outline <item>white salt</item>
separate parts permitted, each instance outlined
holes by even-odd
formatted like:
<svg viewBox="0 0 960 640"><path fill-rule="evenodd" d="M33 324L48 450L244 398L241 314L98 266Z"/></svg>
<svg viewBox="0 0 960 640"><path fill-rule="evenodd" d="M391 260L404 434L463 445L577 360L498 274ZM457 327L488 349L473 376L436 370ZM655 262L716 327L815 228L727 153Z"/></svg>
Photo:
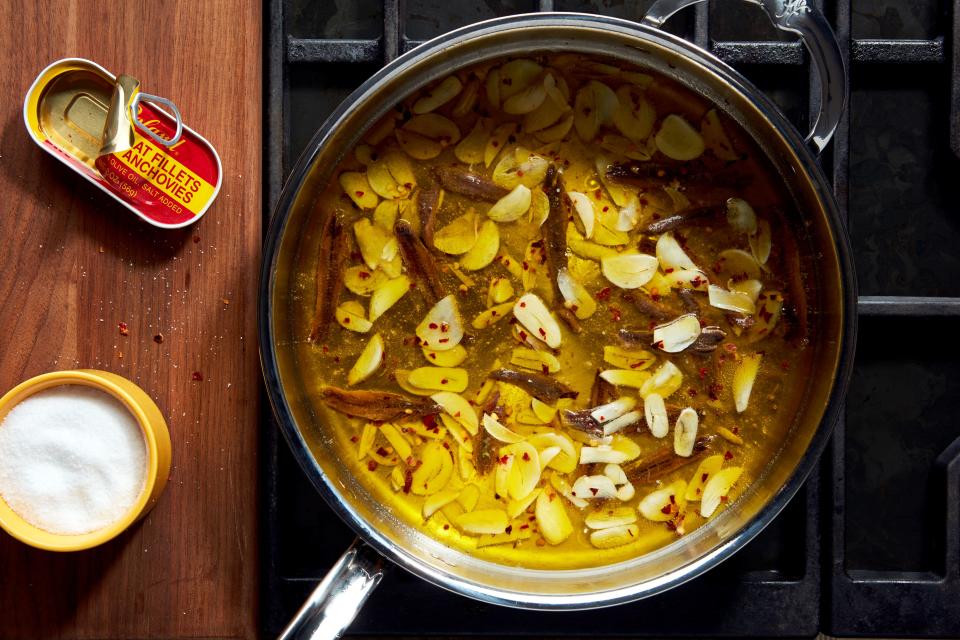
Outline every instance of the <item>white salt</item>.
<svg viewBox="0 0 960 640"><path fill-rule="evenodd" d="M56 534L76 535L101 529L121 519L133 507L145 485L147 464L146 444L139 424L123 403L104 391L80 385L63 385L38 392L17 404L0 423L0 496L20 517L37 527Z"/></svg>

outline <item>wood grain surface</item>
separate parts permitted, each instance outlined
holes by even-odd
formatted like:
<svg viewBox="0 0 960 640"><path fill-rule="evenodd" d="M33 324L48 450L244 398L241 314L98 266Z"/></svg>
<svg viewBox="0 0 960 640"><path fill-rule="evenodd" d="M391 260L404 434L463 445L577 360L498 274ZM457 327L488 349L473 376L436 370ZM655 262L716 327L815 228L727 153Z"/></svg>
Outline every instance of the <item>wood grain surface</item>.
<svg viewBox="0 0 960 640"><path fill-rule="evenodd" d="M257 632L257 445L259 379L255 309L261 233L261 3L250 0L196 1L0 0L0 126L0 393L28 377L52 370L87 367L111 370L138 382L156 401L168 419L173 443L173 466L167 490L149 516L119 538L93 551L59 555L33 550L0 532L0 639L251 637ZM218 200L199 223L182 231L159 230L145 224L33 144L22 121L22 98L37 73L52 60L70 56L90 58L116 73L126 72L142 80L143 90L175 100L188 124L210 140L220 153L225 177ZM117 331L120 321L129 325L127 337Z"/></svg>

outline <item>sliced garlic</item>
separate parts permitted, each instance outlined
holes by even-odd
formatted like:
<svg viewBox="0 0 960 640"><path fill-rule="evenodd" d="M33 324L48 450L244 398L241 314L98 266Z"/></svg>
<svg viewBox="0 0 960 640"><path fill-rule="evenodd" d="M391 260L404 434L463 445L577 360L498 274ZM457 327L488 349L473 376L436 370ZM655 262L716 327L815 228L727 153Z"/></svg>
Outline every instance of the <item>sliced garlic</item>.
<svg viewBox="0 0 960 640"><path fill-rule="evenodd" d="M657 271L658 261L656 257L644 254L626 252L601 259L601 269L604 276L613 284L624 289L636 289L648 283Z"/></svg>
<svg viewBox="0 0 960 640"><path fill-rule="evenodd" d="M701 334L700 322L696 314L690 313L681 316L667 323L656 326L653 331L653 346L667 353L677 353L686 349L694 343Z"/></svg>
<svg viewBox="0 0 960 640"><path fill-rule="evenodd" d="M664 281L668 284L670 289L676 287L706 292L709 284L709 278L706 273L698 269L676 269L664 275Z"/></svg>
<svg viewBox="0 0 960 640"><path fill-rule="evenodd" d="M571 109L559 89L552 87L546 89L546 95L544 101L534 110L526 114L523 120L523 130L527 133L541 132L549 128L566 116Z"/></svg>
<svg viewBox="0 0 960 640"><path fill-rule="evenodd" d="M409 201L405 200L383 200L376 207L372 215L372 220L375 225L383 229L393 229L395 223L401 212L401 205L405 209Z"/></svg>
<svg viewBox="0 0 960 640"><path fill-rule="evenodd" d="M548 464L552 461L552 459L562 453L561 448L557 446L549 447L539 452L539 459L541 468L541 472L546 469Z"/></svg>
<svg viewBox="0 0 960 640"><path fill-rule="evenodd" d="M422 510L424 519L428 519L436 512L445 506L451 503L456 499L460 492L456 490L444 490L428 496L424 501Z"/></svg>
<svg viewBox="0 0 960 640"><path fill-rule="evenodd" d="M444 253L452 255L460 255L468 252L477 243L479 223L477 214L471 209L464 214L454 219L445 226L435 232L434 237L434 246Z"/></svg>
<svg viewBox="0 0 960 640"><path fill-rule="evenodd" d="M412 116L404 125L403 129L439 142L444 147L456 143L460 138L460 131L454 122L437 114L430 113Z"/></svg>
<svg viewBox="0 0 960 640"><path fill-rule="evenodd" d="M643 415L638 411L631 411L627 413L603 424L603 431L604 435L609 435L620 431L627 427L637 423L643 419Z"/></svg>
<svg viewBox="0 0 960 640"><path fill-rule="evenodd" d="M467 533L474 534L496 534L503 533L509 525L509 519L506 512L501 509L481 509L461 514L454 519L454 524L461 530Z"/></svg>
<svg viewBox="0 0 960 640"><path fill-rule="evenodd" d="M758 295L758 306L755 324L749 329L748 342L754 342L763 338L770 334L781 316L783 304L783 295L779 292L773 291L769 291Z"/></svg>
<svg viewBox="0 0 960 640"><path fill-rule="evenodd" d="M603 258L619 256L619 252L614 249L602 246L584 239L571 221L567 227L567 232L566 239L568 247L573 253L582 258L600 262Z"/></svg>
<svg viewBox="0 0 960 640"><path fill-rule="evenodd" d="M609 478L604 475L579 476L574 482L572 489L573 495L586 500L595 499L616 498L616 488L613 482Z"/></svg>
<svg viewBox="0 0 960 640"><path fill-rule="evenodd" d="M691 456L695 445L699 421L699 417L697 413L693 408L687 407L682 410L679 415L674 430L674 451L678 456L685 457Z"/></svg>
<svg viewBox="0 0 960 640"><path fill-rule="evenodd" d="M620 501L627 502L633 499L635 495L635 488L632 483L627 483L622 485L617 488L617 497Z"/></svg>
<svg viewBox="0 0 960 640"><path fill-rule="evenodd" d="M520 347L513 350L510 362L519 367L543 373L554 373L560 371L560 361L552 354L545 351L538 351L533 349Z"/></svg>
<svg viewBox="0 0 960 640"><path fill-rule="evenodd" d="M532 293L527 293L514 304L513 312L518 321L529 331L531 335L542 340L550 347L556 349L561 345L561 334L559 325L540 298Z"/></svg>
<svg viewBox="0 0 960 640"><path fill-rule="evenodd" d="M399 248L396 238L389 232L377 225L372 224L368 218L361 218L353 226L356 239L365 263L371 269L375 269L383 262L391 261L397 254Z"/></svg>
<svg viewBox="0 0 960 640"><path fill-rule="evenodd" d="M743 471L743 467L728 467L717 472L709 479L703 490L703 495L701 499L700 514L705 518L710 518L722 502L724 502L732 487L740 477Z"/></svg>
<svg viewBox="0 0 960 640"><path fill-rule="evenodd" d="M513 122L509 122L498 126L491 134L484 149L484 163L488 168L505 147L509 138L517 133L517 124Z"/></svg>
<svg viewBox="0 0 960 640"><path fill-rule="evenodd" d="M393 373L394 378L399 386L405 391L411 394L421 396L429 396L436 392L435 390L422 388L414 385L409 382L410 370L396 369Z"/></svg>
<svg viewBox="0 0 960 640"><path fill-rule="evenodd" d="M591 410L591 415L598 423L603 424L618 418L632 411L636 404L636 399L629 396L624 396L613 401L599 406Z"/></svg>
<svg viewBox="0 0 960 640"><path fill-rule="evenodd" d="M510 456L514 459L507 482L508 495L511 499L520 500L530 495L534 490L539 482L541 473L541 467L537 450L530 443L522 441L505 446L500 449L500 456Z"/></svg>
<svg viewBox="0 0 960 640"><path fill-rule="evenodd" d="M754 234L757 230L757 219L756 214L753 208L746 200L739 198L729 198L726 202L726 209L727 221L733 228L739 232L749 234Z"/></svg>
<svg viewBox="0 0 960 640"><path fill-rule="evenodd" d="M747 294L739 292L732 292L711 284L708 287L708 297L710 305L722 309L747 314L753 314L756 308L754 303Z"/></svg>
<svg viewBox="0 0 960 640"><path fill-rule="evenodd" d="M653 373L647 381L640 387L640 395L645 399L651 394L656 393L665 399L681 387L683 377L682 373L676 365L669 361L666 361L659 367Z"/></svg>
<svg viewBox="0 0 960 640"><path fill-rule="evenodd" d="M702 460L693 476L687 486L685 497L688 502L697 501L701 500L704 488L709 480L721 469L723 462L723 454L717 454L708 457Z"/></svg>
<svg viewBox="0 0 960 640"><path fill-rule="evenodd" d="M474 484L468 484L461 490L456 499L457 503L467 512L473 511L478 503L481 492L479 487Z"/></svg>
<svg viewBox="0 0 960 640"><path fill-rule="evenodd" d="M513 153L506 153L497 164L493 171L492 178L495 183L503 187L511 190L522 184L531 190L543 181L550 163L547 159L522 147L517 147Z"/></svg>
<svg viewBox="0 0 960 640"><path fill-rule="evenodd" d="M367 333L372 327L372 322L366 319L364 307L358 302L354 301L347 301L338 306L334 313L338 323L344 328L359 333Z"/></svg>
<svg viewBox="0 0 960 640"><path fill-rule="evenodd" d="M629 369L608 369L600 373L601 378L613 385L640 389L649 382L651 374L645 371Z"/></svg>
<svg viewBox="0 0 960 640"><path fill-rule="evenodd" d="M637 521L637 514L635 509L631 507L623 506L621 507L611 507L592 512L585 517L584 522L590 529L596 530L613 528L631 524Z"/></svg>
<svg viewBox="0 0 960 640"><path fill-rule="evenodd" d="M646 519L657 522L664 522L672 520L678 514L684 511L686 504L685 496L686 490L686 482L682 480L677 480L672 483L645 496L638 505L638 512Z"/></svg>
<svg viewBox="0 0 960 640"><path fill-rule="evenodd" d="M571 191L566 194L570 199L574 210L583 228L583 234L586 239L592 238L594 232L595 222L595 213L593 204L590 198L581 192Z"/></svg>
<svg viewBox="0 0 960 640"><path fill-rule="evenodd" d="M607 464L604 468L604 474L613 481L615 485L620 485L628 483L629 480L621 466L617 464Z"/></svg>
<svg viewBox="0 0 960 640"><path fill-rule="evenodd" d="M610 444L602 444L595 447L582 446L580 453L580 464L605 463L619 464L635 459L640 455L641 451L638 445L630 439L620 434L614 434L611 438Z"/></svg>
<svg viewBox="0 0 960 640"><path fill-rule="evenodd" d="M731 279L727 282L729 291L745 294L756 304L763 287L763 283L758 280L749 279L740 281L735 281Z"/></svg>
<svg viewBox="0 0 960 640"><path fill-rule="evenodd" d="M473 78L468 81L459 95L459 98L452 110L452 115L456 118L462 118L472 111L475 105L479 91L480 81L478 78Z"/></svg>
<svg viewBox="0 0 960 640"><path fill-rule="evenodd" d="M358 265L347 268L344 272L344 283L348 290L357 295L368 297L378 287L383 284L389 279L383 271L379 269L371 269L365 265Z"/></svg>
<svg viewBox="0 0 960 640"><path fill-rule="evenodd" d="M737 445L743 445L745 441L741 437L729 429L721 426L716 429L718 435L719 435L727 441Z"/></svg>
<svg viewBox="0 0 960 640"><path fill-rule="evenodd" d="M723 127L716 109L710 109L701 121L700 129L706 146L711 149L716 157L723 161L735 161L741 158L736 152Z"/></svg>
<svg viewBox="0 0 960 640"><path fill-rule="evenodd" d="M505 113L513 115L522 115L531 113L543 104L547 97L548 87L552 88L555 84L555 80L551 74L547 74L542 82L535 82L506 99L502 105L502 109Z"/></svg>
<svg viewBox="0 0 960 640"><path fill-rule="evenodd" d="M549 479L550 486L552 487L569 502L577 508L582 509L589 506L589 502L573 495L573 490L569 483L559 473L552 473Z"/></svg>
<svg viewBox="0 0 960 640"><path fill-rule="evenodd" d="M489 308L499 304L502 304L512 298L514 294L514 289L512 284L507 278L499 277L493 277L489 283L486 303Z"/></svg>
<svg viewBox="0 0 960 640"><path fill-rule="evenodd" d="M623 85L615 92L618 99L618 107L612 115L612 122L622 134L634 142L639 142L647 139L652 132L657 115L653 106L645 97L643 92L639 87L628 85Z"/></svg>
<svg viewBox="0 0 960 640"><path fill-rule="evenodd" d="M615 93L606 85L592 79L578 91L575 99L574 112L574 127L582 141L592 143L600 127L609 121L619 106L619 102Z"/></svg>
<svg viewBox="0 0 960 640"><path fill-rule="evenodd" d="M567 268L561 268L557 275L558 287L565 302L565 306L574 312L575 316L579 319L585 319L591 317L596 311L597 307L596 303L590 295L586 288L581 285L578 281L574 279Z"/></svg>
<svg viewBox="0 0 960 640"><path fill-rule="evenodd" d="M431 495L444 489L452 476L455 467L452 452L445 448L441 442L435 440L428 443L424 448L421 455L421 465L412 471L412 480L411 491L416 495Z"/></svg>
<svg viewBox="0 0 960 640"><path fill-rule="evenodd" d="M545 264L546 258L543 241L539 240L529 242L526 248L522 265L522 271L521 280L524 291L528 291L534 288L536 285L541 266Z"/></svg>
<svg viewBox="0 0 960 640"><path fill-rule="evenodd" d="M628 349L623 347L612 345L606 345L603 350L604 356L604 361L621 369L641 371L651 366L656 360L656 356L651 352L641 349Z"/></svg>
<svg viewBox="0 0 960 640"><path fill-rule="evenodd" d="M347 380L349 387L367 379L377 371L383 362L384 356L384 343L381 334L377 333L370 340L348 373Z"/></svg>
<svg viewBox="0 0 960 640"><path fill-rule="evenodd" d="M772 247L771 230L770 223L765 220L759 220L756 232L749 236L748 240L752 255L760 265L765 265L769 259Z"/></svg>
<svg viewBox="0 0 960 640"><path fill-rule="evenodd" d="M619 209L615 229L619 231L626 232L632 231L638 223L642 214L641 206L638 198L632 198L627 205Z"/></svg>
<svg viewBox="0 0 960 640"><path fill-rule="evenodd" d="M672 232L666 232L659 237L656 244L656 255L659 262L663 269L690 269L699 270L699 268L685 252L675 238Z"/></svg>
<svg viewBox="0 0 960 640"><path fill-rule="evenodd" d="M508 515L511 519L516 518L526 511L539 496L543 489L535 489L522 499L518 500L510 499L506 510Z"/></svg>
<svg viewBox="0 0 960 640"><path fill-rule="evenodd" d="M505 196L496 202L487 212L487 216L492 220L498 222L511 222L518 219L529 210L532 199L532 192L528 187L522 184L519 184Z"/></svg>
<svg viewBox="0 0 960 640"><path fill-rule="evenodd" d="M566 435L553 432L533 434L528 441L540 451L553 447L559 447L561 452L544 464L550 468L555 469L561 473L569 473L575 470L578 462L578 456L573 441Z"/></svg>
<svg viewBox="0 0 960 640"><path fill-rule="evenodd" d="M466 349L461 345L456 345L454 348L443 351L439 351L425 347L422 348L423 355L431 365L443 367L457 367L465 361L468 355Z"/></svg>
<svg viewBox="0 0 960 640"><path fill-rule="evenodd" d="M534 61L527 59L516 59L506 63L499 68L499 76L500 84L499 91L501 100L505 102L508 98L519 93L532 85L543 73L543 67Z"/></svg>
<svg viewBox="0 0 960 640"><path fill-rule="evenodd" d="M409 378L409 383L419 388L440 391L446 390L457 393L464 392L468 385L468 374L466 370L461 368L439 367L420 367L410 371Z"/></svg>
<svg viewBox="0 0 960 640"><path fill-rule="evenodd" d="M486 328L508 316L513 307L514 302L506 302L506 303L495 306L482 312L473 320L472 325L474 329L482 329Z"/></svg>
<svg viewBox="0 0 960 640"><path fill-rule="evenodd" d="M394 179L387 166L385 159L381 157L369 164L367 168L367 179L372 189L380 196L384 198L393 199L404 197L410 192L406 189L401 190L401 185Z"/></svg>
<svg viewBox="0 0 960 640"><path fill-rule="evenodd" d="M554 545L559 544L568 538L573 532L573 527L562 501L556 491L551 487L546 487L537 498L535 513L536 522L541 533L547 542Z"/></svg>
<svg viewBox="0 0 960 640"><path fill-rule="evenodd" d="M732 387L737 413L742 413L748 408L751 392L763 357L761 353L754 353L743 356L738 364L733 376Z"/></svg>
<svg viewBox="0 0 960 640"><path fill-rule="evenodd" d="M433 394L431 397L445 412L466 428L471 435L477 435L479 428L479 423L476 412L470 403L459 394L445 391Z"/></svg>
<svg viewBox="0 0 960 640"><path fill-rule="evenodd" d="M485 220L481 226L475 245L465 254L459 260L460 267L469 271L479 270L491 264L498 254L500 243L499 229L496 223L491 220Z"/></svg>
<svg viewBox="0 0 960 640"><path fill-rule="evenodd" d="M495 68L488 73L485 79L485 94L490 105L495 109L499 109L501 104L500 89L500 70Z"/></svg>
<svg viewBox="0 0 960 640"><path fill-rule="evenodd" d="M509 444L517 443L524 440L525 438L509 429L499 422L496 416L485 412L481 420L482 426L488 434L497 440Z"/></svg>
<svg viewBox="0 0 960 640"><path fill-rule="evenodd" d="M729 249L720 252L719 257L718 264L720 268L720 273L727 274L731 277L738 280L747 279L761 279L761 269L759 264L752 254L740 249Z"/></svg>
<svg viewBox="0 0 960 640"><path fill-rule="evenodd" d="M364 425L362 430L358 445L357 460L360 461L364 459L371 448L375 440L377 432L377 426L369 422Z"/></svg>
<svg viewBox="0 0 960 640"><path fill-rule="evenodd" d="M454 150L454 154L459 161L465 164L473 164L482 162L484 159L484 153L489 140L493 124L493 120L489 118L480 118L471 130L456 146Z"/></svg>
<svg viewBox="0 0 960 640"><path fill-rule="evenodd" d="M369 183L365 173L348 171L340 174L339 178L339 182L344 191L359 209L372 209L376 207L379 201L379 197Z"/></svg>
<svg viewBox="0 0 960 640"><path fill-rule="evenodd" d="M663 397L657 393L650 393L644 399L645 420L652 435L657 438L662 438L666 436L669 430L669 420Z"/></svg>
<svg viewBox="0 0 960 640"><path fill-rule="evenodd" d="M448 76L439 84L431 89L414 103L411 111L415 114L423 114L431 112L447 103L458 95L463 87L461 81L455 76Z"/></svg>
<svg viewBox="0 0 960 640"><path fill-rule="evenodd" d="M590 541L593 546L600 549L607 549L627 545L637 540L639 536L639 527L633 523L628 525L612 527L593 531L590 535Z"/></svg>
<svg viewBox="0 0 960 640"><path fill-rule="evenodd" d="M705 149L704 141L699 132L680 116L675 114L670 114L664 118L658 131L655 136L655 141L658 149L665 155L673 160L687 161L695 159L702 155Z"/></svg>
<svg viewBox="0 0 960 640"><path fill-rule="evenodd" d="M539 141L546 143L550 143L559 141L565 138L572 128L574 121L574 114L570 111L566 116L561 118L557 123L551 126L535 132L534 135Z"/></svg>
<svg viewBox="0 0 960 640"><path fill-rule="evenodd" d="M451 294L441 299L429 310L424 319L416 328L415 333L421 342L421 346L438 351L449 351L459 344L463 337L463 324L455 297Z"/></svg>
<svg viewBox="0 0 960 640"><path fill-rule="evenodd" d="M531 408L535 415L545 424L550 423L556 414L557 408L549 405L535 398L532 398L531 403Z"/></svg>

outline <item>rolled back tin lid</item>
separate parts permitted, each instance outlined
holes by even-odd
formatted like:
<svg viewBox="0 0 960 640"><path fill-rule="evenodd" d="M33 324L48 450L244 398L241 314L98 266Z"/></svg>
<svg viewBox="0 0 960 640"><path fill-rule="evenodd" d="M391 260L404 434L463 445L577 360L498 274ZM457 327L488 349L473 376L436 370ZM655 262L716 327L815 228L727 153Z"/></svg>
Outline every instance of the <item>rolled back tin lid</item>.
<svg viewBox="0 0 960 640"><path fill-rule="evenodd" d="M37 144L149 223L162 228L176 228L192 224L206 212L218 193L222 180L222 169L218 155L209 142L184 124L176 105L167 99L141 92L139 80L127 75L114 76L95 63L80 59L65 59L52 64L39 75L25 97L24 116L28 130Z"/></svg>

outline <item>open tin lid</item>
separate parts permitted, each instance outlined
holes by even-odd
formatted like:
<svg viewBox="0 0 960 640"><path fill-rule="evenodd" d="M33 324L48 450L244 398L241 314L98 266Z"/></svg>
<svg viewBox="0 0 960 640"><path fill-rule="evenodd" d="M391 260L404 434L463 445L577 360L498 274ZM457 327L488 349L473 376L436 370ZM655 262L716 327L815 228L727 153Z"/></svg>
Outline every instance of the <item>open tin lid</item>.
<svg viewBox="0 0 960 640"><path fill-rule="evenodd" d="M222 169L219 156L209 142L183 123L178 108L167 99L141 92L139 80L126 75L115 76L90 60L71 58L54 62L41 72L28 91L24 103L24 120L30 135L38 145L152 225L163 228L180 228L194 223L207 211L218 193L222 182Z"/></svg>

